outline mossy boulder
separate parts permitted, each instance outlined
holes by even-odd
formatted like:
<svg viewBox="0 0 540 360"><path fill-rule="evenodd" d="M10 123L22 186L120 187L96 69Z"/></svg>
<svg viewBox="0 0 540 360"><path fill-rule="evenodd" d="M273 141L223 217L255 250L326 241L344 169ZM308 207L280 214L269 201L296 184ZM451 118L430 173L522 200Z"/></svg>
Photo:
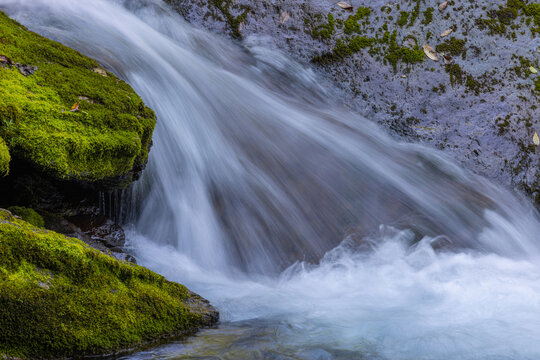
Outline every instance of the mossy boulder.
<svg viewBox="0 0 540 360"><path fill-rule="evenodd" d="M45 223L43 217L34 210L30 208L18 206L13 206L8 209L11 213L22 218L26 222L37 227L41 228L45 228Z"/></svg>
<svg viewBox="0 0 540 360"><path fill-rule="evenodd" d="M11 159L9 152L9 150L3 139L0 136L0 177L5 176L9 173L9 163Z"/></svg>
<svg viewBox="0 0 540 360"><path fill-rule="evenodd" d="M217 312L204 300L181 285L168 281L163 277L149 270L131 263L119 261L87 246L79 240L41 229L16 218L9 211L0 209L0 330L0 356L27 358L52 358L106 354L113 353L123 349L136 347L161 338L190 333L202 326L210 325L217 320Z"/></svg>
<svg viewBox="0 0 540 360"><path fill-rule="evenodd" d="M146 163L156 116L143 102L130 86L113 75L100 68L97 62L71 49L32 32L0 12L0 134L9 148L13 161L26 161L41 171L58 179L97 182L104 180L121 179L115 187L129 184L133 174L141 170ZM0 145L0 171L4 168L4 151Z"/></svg>

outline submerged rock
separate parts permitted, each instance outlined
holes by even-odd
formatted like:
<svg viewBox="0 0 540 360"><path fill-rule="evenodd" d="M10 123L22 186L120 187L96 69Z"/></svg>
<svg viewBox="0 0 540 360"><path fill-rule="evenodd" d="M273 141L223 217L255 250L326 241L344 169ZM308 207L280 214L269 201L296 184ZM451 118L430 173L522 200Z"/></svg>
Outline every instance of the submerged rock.
<svg viewBox="0 0 540 360"><path fill-rule="evenodd" d="M190 334L202 327L212 326L218 321L219 314L208 302L179 284L173 283L145 268L107 256L76 239L41 229L15 217L9 211L0 209L0 330L0 358L58 358L93 355L110 354L168 337Z"/></svg>
<svg viewBox="0 0 540 360"><path fill-rule="evenodd" d="M540 66L540 5L530 0L505 1L446 2L443 10L439 11L438 4L415 0L400 2L353 0L354 13L341 9L336 2L316 0L219 1L219 8L214 0L165 0L191 23L219 33L228 33L231 37L249 39L249 44L257 43L283 50L299 61L309 63L343 90L346 105L387 128L395 136L410 141L421 142L444 151L466 167L509 187L514 187L526 193L540 205L540 149L532 143L532 135L540 130L540 120L538 106L540 94L540 76L528 70ZM434 63L424 56L420 45L431 43L438 53L444 53L445 61ZM438 35L451 28L453 32L442 38ZM287 21L283 21L282 13L287 13Z"/></svg>

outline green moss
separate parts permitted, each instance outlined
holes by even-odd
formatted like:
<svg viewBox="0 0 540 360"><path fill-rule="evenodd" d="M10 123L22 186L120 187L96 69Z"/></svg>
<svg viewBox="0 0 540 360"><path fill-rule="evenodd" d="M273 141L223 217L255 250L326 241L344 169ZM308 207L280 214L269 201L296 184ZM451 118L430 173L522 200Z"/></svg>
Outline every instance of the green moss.
<svg viewBox="0 0 540 360"><path fill-rule="evenodd" d="M35 226L43 229L45 225L44 220L37 212L30 208L22 207L18 206L14 206L7 209L12 213L16 215L21 217L24 221L29 223Z"/></svg>
<svg viewBox="0 0 540 360"><path fill-rule="evenodd" d="M11 158L9 152L9 150L3 139L0 136L0 178L9 174L9 165Z"/></svg>
<svg viewBox="0 0 540 360"><path fill-rule="evenodd" d="M408 26L409 27L413 26L420 13L420 9L421 1L423 0L416 0L416 3L414 8L411 14L410 20Z"/></svg>
<svg viewBox="0 0 540 360"><path fill-rule="evenodd" d="M24 76L15 65L0 66L0 135L9 147L12 157L22 159L57 178L96 181L113 177L128 177L132 170L141 168L146 163L156 116L142 101L131 87L114 76L99 69L95 61L71 49L33 33L0 12L0 53L15 63L38 67L33 75ZM78 111L69 111L75 103L80 103Z"/></svg>
<svg viewBox="0 0 540 360"><path fill-rule="evenodd" d="M397 23L399 26L403 26L407 24L409 13L405 11L401 11L400 13L400 17Z"/></svg>
<svg viewBox="0 0 540 360"><path fill-rule="evenodd" d="M348 35L355 33L360 33L360 24L357 22L368 17L371 13L371 9L367 7L359 7L354 15L349 16L344 23L344 33Z"/></svg>
<svg viewBox="0 0 540 360"><path fill-rule="evenodd" d="M432 22L434 9L433 7L429 7L423 12L424 18L424 19L422 22L422 24L427 25L431 23Z"/></svg>
<svg viewBox="0 0 540 360"><path fill-rule="evenodd" d="M180 335L200 326L203 314L194 314L185 303L190 295L184 286L169 282L161 276L134 264L119 261L87 246L79 240L48 231L44 231L11 216L8 212L0 210L0 329L0 354L24 358L53 358L102 354L140 345L151 340L175 334Z"/></svg>
<svg viewBox="0 0 540 360"><path fill-rule="evenodd" d="M424 54L422 49L420 49L418 45L415 45L413 49L397 45L397 32L395 31L390 35L389 46L385 58L395 69L399 61L409 64L419 63L424 61Z"/></svg>
<svg viewBox="0 0 540 360"><path fill-rule="evenodd" d="M537 77L535 80L534 89L536 92L540 93L540 77Z"/></svg>
<svg viewBox="0 0 540 360"><path fill-rule="evenodd" d="M227 23L230 27L231 31L231 35L236 38L241 38L240 26L247 18L247 16L251 9L249 6L241 5L237 5L231 0L211 0L210 3L223 14ZM230 9L234 6L238 6L241 11L242 11L240 15L236 16L233 15Z"/></svg>
<svg viewBox="0 0 540 360"><path fill-rule="evenodd" d="M491 34L506 34L507 26L512 25L514 21L521 13L526 16L534 19L535 28L531 26L530 30L534 33L540 33L540 4L536 3L527 4L524 0L507 0L505 5L499 5L497 10L488 11L488 18L482 18L475 20L480 29L489 29ZM530 22L528 18L526 24L530 27Z"/></svg>
<svg viewBox="0 0 540 360"><path fill-rule="evenodd" d="M389 31L385 31L381 40L382 43L388 43L390 39L390 35Z"/></svg>
<svg viewBox="0 0 540 360"><path fill-rule="evenodd" d="M449 39L445 40L445 42L441 44L436 45L436 50L437 52L441 52L455 56L461 55L464 54L464 48L466 41L462 39L457 39L453 37Z"/></svg>
<svg viewBox="0 0 540 360"><path fill-rule="evenodd" d="M335 30L335 19L332 13L329 13L327 18L328 22L325 24L320 25L313 30L312 35L315 38L330 39L333 34L334 34Z"/></svg>
<svg viewBox="0 0 540 360"><path fill-rule="evenodd" d="M312 59L312 62L319 64L325 64L337 61L358 52L363 49L368 47L375 42L375 39L362 36L355 36L351 38L342 39L338 39L334 48L332 52L324 53Z"/></svg>
<svg viewBox="0 0 540 360"><path fill-rule="evenodd" d="M473 78L473 76L469 74L470 75L467 75L465 83L466 91L471 91L478 95L482 89L482 85L478 81Z"/></svg>
<svg viewBox="0 0 540 360"><path fill-rule="evenodd" d="M457 84L463 84L466 75L465 74L459 65L454 63L455 64L448 65L445 67L445 71L449 74L450 78L451 85L454 86Z"/></svg>
<svg viewBox="0 0 540 360"><path fill-rule="evenodd" d="M540 33L540 3L532 3L528 5L523 7L523 12L524 10L525 15L532 17L534 19L534 23L536 27L534 28L531 27L531 31L534 33Z"/></svg>

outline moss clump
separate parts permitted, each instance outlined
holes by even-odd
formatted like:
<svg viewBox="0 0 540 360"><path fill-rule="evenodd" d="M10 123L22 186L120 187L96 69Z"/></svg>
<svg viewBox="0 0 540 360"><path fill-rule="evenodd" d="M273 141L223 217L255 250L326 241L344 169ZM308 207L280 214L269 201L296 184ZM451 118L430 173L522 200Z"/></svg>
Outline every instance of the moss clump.
<svg viewBox="0 0 540 360"><path fill-rule="evenodd" d="M0 136L0 178L9 174L9 165L11 158L9 152L9 150L6 145L3 139Z"/></svg>
<svg viewBox="0 0 540 360"><path fill-rule="evenodd" d="M397 45L397 33L395 30L390 36L389 43L389 47L385 58L395 69L399 61L409 64L419 63L424 61L424 54L422 49L416 44L413 49Z"/></svg>
<svg viewBox="0 0 540 360"><path fill-rule="evenodd" d="M87 246L79 240L37 228L21 220L17 220L6 211L0 210L0 329L0 354L22 358L54 358L103 354L141 345L146 342L166 336L179 335L192 331L201 325L205 312L193 313L185 302L200 299L190 293L184 286L169 282L161 276L134 264L119 261Z"/></svg>
<svg viewBox="0 0 540 360"><path fill-rule="evenodd" d="M538 33L540 33L540 3L532 3L526 6L523 6L523 8L525 15L533 17L536 28L531 28L531 31Z"/></svg>
<svg viewBox="0 0 540 360"><path fill-rule="evenodd" d="M371 9L366 7L359 7L354 15L349 16L344 23L344 33L348 35L355 33L360 33L360 24L357 23L361 20L368 17L371 13Z"/></svg>
<svg viewBox="0 0 540 360"><path fill-rule="evenodd" d="M457 39L453 37L449 38L444 43L436 45L436 51L455 56L465 54L464 46L465 46L466 41L462 39Z"/></svg>
<svg viewBox="0 0 540 360"><path fill-rule="evenodd" d="M465 85L467 91L471 91L478 95L482 89L482 87L481 83L474 79L472 75L468 74L466 78Z"/></svg>
<svg viewBox="0 0 540 360"><path fill-rule="evenodd" d="M0 53L4 60L0 69L0 135L5 141L14 159L22 159L56 178L95 181L118 177L128 178L132 171L141 169L146 163L156 116L142 101L130 86L102 70L95 61L71 49L33 33L0 12ZM22 65L38 67L31 75L20 70ZM70 111L75 103L79 103L78 111Z"/></svg>
<svg viewBox="0 0 540 360"><path fill-rule="evenodd" d="M424 19L422 22L423 25L427 25L431 23L432 22L434 9L433 7L428 7L424 12L423 11Z"/></svg>
<svg viewBox="0 0 540 360"><path fill-rule="evenodd" d="M421 0L417 0L414 8L411 14L410 20L408 26L409 27L413 26L420 13Z"/></svg>
<svg viewBox="0 0 540 360"><path fill-rule="evenodd" d="M247 19L247 15L251 10L250 6L240 5L239 6L243 12L240 15L236 16L233 15L230 10L234 3L232 0L211 0L211 4L223 14L227 23L230 27L231 31L231 35L235 38L241 38L240 26Z"/></svg>
<svg viewBox="0 0 540 360"><path fill-rule="evenodd" d="M331 52L325 53L315 57L312 60L313 63L321 64L325 64L337 61L343 58L351 55L363 49L368 47L374 43L375 39L362 36L355 36L351 38L347 38L344 40L338 39L334 48Z"/></svg>
<svg viewBox="0 0 540 360"><path fill-rule="evenodd" d="M400 14L400 18L399 18L397 23L399 26L403 26L407 24L409 13L405 11L401 11Z"/></svg>
<svg viewBox="0 0 540 360"><path fill-rule="evenodd" d="M45 224L44 220L37 212L30 208L22 207L18 206L14 206L7 209L11 212L16 215L21 217L24 221L29 223L35 226L40 228L44 228Z"/></svg>
<svg viewBox="0 0 540 360"><path fill-rule="evenodd" d="M332 13L329 13L327 18L328 22L325 24L320 25L313 30L312 35L315 38L330 39L333 34L334 34L335 30L335 19Z"/></svg>
<svg viewBox="0 0 540 360"><path fill-rule="evenodd" d="M448 65L445 67L445 71L449 74L450 78L451 85L454 86L457 84L463 84L466 75L459 65L454 63L455 64Z"/></svg>
<svg viewBox="0 0 540 360"><path fill-rule="evenodd" d="M475 20L480 29L489 29L491 34L506 34L507 26L512 24L519 15L521 11L525 16L532 17L534 20L535 27L531 27L532 34L540 32L540 4L536 3L528 4L522 0L507 0L505 5L499 5L497 10L488 11L488 18L482 18Z"/></svg>
<svg viewBox="0 0 540 360"><path fill-rule="evenodd" d="M534 88L535 92L536 92L540 93L540 77L537 77L537 79L535 79L535 84Z"/></svg>

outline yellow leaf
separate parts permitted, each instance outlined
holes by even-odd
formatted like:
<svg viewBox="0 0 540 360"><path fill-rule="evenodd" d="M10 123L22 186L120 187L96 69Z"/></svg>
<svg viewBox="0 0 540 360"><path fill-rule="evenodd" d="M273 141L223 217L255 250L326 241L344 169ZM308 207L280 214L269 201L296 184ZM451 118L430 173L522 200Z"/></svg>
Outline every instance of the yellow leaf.
<svg viewBox="0 0 540 360"><path fill-rule="evenodd" d="M531 72L531 73L536 74L537 74L538 71L532 66L530 66L529 69Z"/></svg>
<svg viewBox="0 0 540 360"><path fill-rule="evenodd" d="M540 139L537 133L535 132L533 136L533 141L536 146L539 146L540 144Z"/></svg>
<svg viewBox="0 0 540 360"><path fill-rule="evenodd" d="M75 112L75 111L79 111L79 104L77 101L72 107L70 110L70 111Z"/></svg>

